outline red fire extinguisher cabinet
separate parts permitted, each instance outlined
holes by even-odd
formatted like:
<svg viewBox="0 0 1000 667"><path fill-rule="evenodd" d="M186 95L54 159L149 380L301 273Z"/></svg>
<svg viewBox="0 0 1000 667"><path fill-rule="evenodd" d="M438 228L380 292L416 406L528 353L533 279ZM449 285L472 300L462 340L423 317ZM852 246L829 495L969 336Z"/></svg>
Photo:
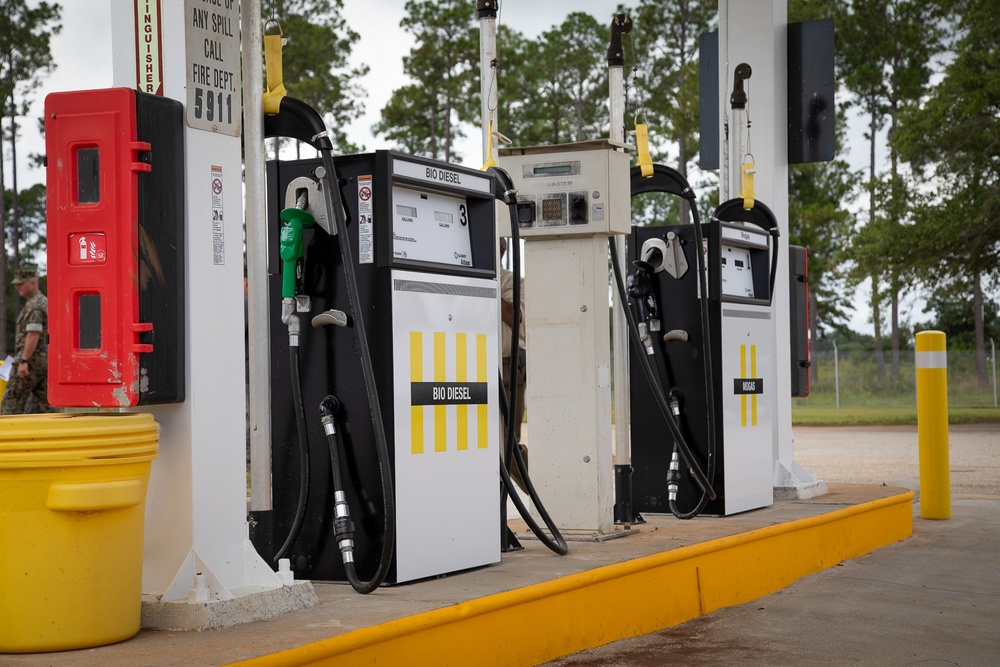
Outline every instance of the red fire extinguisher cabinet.
<svg viewBox="0 0 1000 667"><path fill-rule="evenodd" d="M182 104L177 101L124 88L52 93L45 100L49 330L49 402L60 407L120 407L184 401L185 389L184 225L184 144Z"/></svg>

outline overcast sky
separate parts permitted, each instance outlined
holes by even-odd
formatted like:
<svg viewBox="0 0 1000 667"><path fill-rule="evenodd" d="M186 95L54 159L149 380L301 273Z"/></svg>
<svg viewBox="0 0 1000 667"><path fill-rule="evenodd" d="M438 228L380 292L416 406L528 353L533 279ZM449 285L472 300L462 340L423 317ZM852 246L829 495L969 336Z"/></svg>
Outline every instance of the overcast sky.
<svg viewBox="0 0 1000 667"><path fill-rule="evenodd" d="M57 69L43 81L32 110L33 118L24 124L19 149L19 189L44 180L44 172L28 165L28 153L43 153L43 141L34 119L42 114L44 97L48 92L109 87L113 84L110 17L112 8L110 0L64 0L62 18L63 31L53 39L52 50ZM354 62L368 64L370 72L361 82L368 94L365 115L347 127L349 139L369 150L386 147L383 142L373 136L370 129L394 89L403 82L402 59L413 45L412 38L399 27L405 0L346 0L344 13L348 22L361 37L352 54ZM610 24L618 0L501 0L500 21L531 37L561 23L571 11L584 11ZM854 170L866 166L867 155L865 143L858 134L850 144L849 162ZM459 147L467 162L474 162L479 152L479 132L471 132ZM858 330L867 330L865 316L859 314L851 325ZM269 4L264 0L263 9L266 18ZM914 314L918 320L925 317L918 312ZM285 83L293 90L291 81Z"/></svg>

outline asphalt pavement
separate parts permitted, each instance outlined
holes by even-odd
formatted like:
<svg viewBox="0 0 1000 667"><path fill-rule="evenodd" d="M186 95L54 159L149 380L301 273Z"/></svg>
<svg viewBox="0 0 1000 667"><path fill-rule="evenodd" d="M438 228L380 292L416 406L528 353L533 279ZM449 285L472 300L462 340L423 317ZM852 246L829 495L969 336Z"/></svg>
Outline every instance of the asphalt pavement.
<svg viewBox="0 0 1000 667"><path fill-rule="evenodd" d="M920 519L919 499L915 500L912 537L804 578L775 593L746 604L717 611L663 631L617 642L545 663L557 667L648 667L670 664L699 665L950 665L994 667L1000 660L1000 424L950 427L952 518L945 520ZM918 441L915 427L807 428L795 428L795 459L825 481L906 486L919 493Z"/></svg>

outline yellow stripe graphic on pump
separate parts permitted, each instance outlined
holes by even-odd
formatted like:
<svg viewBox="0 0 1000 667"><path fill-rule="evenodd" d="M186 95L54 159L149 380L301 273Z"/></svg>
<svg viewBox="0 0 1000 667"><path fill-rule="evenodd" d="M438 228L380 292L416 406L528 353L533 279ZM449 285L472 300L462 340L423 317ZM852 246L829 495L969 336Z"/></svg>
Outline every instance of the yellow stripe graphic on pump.
<svg viewBox="0 0 1000 667"><path fill-rule="evenodd" d="M424 454L427 435L426 413L429 407L432 421L433 452L447 452L449 432L455 433L455 450L469 451L473 437L476 449L489 449L488 369L487 334L479 334L433 332L428 335L431 339L430 360L424 357L424 332L410 332L410 412L411 454ZM424 371L425 361L429 361L432 368L431 378L425 378ZM474 371L475 379L470 378L470 371ZM470 423L475 414L475 427ZM455 348L449 350L452 340Z"/></svg>
<svg viewBox="0 0 1000 667"><path fill-rule="evenodd" d="M466 382L468 378L467 347L467 335L459 332L456 336L456 382ZM456 422L457 450L467 450L469 438L468 427L468 404L456 405Z"/></svg>
<svg viewBox="0 0 1000 667"><path fill-rule="evenodd" d="M476 334L477 381L485 386L487 382L487 338L485 334ZM477 409L478 413L478 448L483 449L488 448L488 407L485 401L479 404Z"/></svg>
<svg viewBox="0 0 1000 667"><path fill-rule="evenodd" d="M434 407L434 414L435 452L441 452L446 451L447 426L447 405L437 403ZM445 336L444 332L434 332L434 382L441 383L446 382Z"/></svg>
<svg viewBox="0 0 1000 667"><path fill-rule="evenodd" d="M410 334L410 383L423 382L423 351L422 332L414 331ZM421 454L424 450L424 410L422 405L411 405L411 454Z"/></svg>
<svg viewBox="0 0 1000 667"><path fill-rule="evenodd" d="M748 394L750 399L750 426L758 426L757 394L763 392L762 379L757 377L756 370L756 345L740 344L740 375L736 382L735 392L740 396L741 410L741 427L746 427L748 423ZM747 369L749 351L749 375Z"/></svg>

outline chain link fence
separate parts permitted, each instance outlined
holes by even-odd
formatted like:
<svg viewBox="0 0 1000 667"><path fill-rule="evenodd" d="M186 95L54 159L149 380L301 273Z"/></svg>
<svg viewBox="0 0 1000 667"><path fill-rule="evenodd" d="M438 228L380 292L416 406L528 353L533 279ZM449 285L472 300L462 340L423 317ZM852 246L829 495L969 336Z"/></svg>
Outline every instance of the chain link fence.
<svg viewBox="0 0 1000 667"><path fill-rule="evenodd" d="M913 407L916 400L914 350L901 350L898 378L893 379L891 354L886 351L884 377L880 380L874 350L841 350L812 351L811 362L817 374L812 378L809 397L792 399L795 406L818 408L845 407ZM997 383L995 354L988 345L986 351L986 383L982 384L976 370L976 356L974 351L947 351L949 408L997 408Z"/></svg>

